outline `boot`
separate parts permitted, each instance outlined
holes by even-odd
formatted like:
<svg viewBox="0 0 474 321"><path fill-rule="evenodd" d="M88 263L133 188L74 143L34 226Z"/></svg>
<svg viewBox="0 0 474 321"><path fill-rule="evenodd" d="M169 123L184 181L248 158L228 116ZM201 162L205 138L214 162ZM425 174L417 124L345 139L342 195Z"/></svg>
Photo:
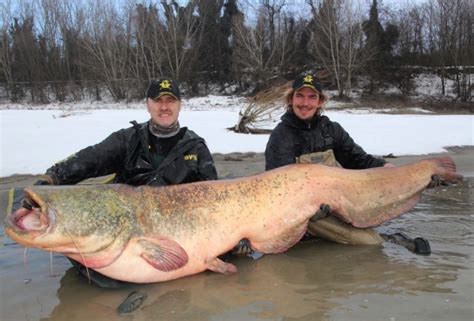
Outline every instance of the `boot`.
<svg viewBox="0 0 474 321"><path fill-rule="evenodd" d="M423 255L430 255L431 253L430 243L427 239L419 237L412 239L402 233L396 233L392 234L381 234L385 241L388 241L402 246L406 248L412 252L416 254Z"/></svg>

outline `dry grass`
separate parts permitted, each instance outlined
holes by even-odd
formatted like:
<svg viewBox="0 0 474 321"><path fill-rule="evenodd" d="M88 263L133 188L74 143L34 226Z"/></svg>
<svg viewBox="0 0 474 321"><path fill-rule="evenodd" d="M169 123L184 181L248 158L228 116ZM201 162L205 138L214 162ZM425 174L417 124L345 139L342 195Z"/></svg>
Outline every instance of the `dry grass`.
<svg viewBox="0 0 474 321"><path fill-rule="evenodd" d="M267 130L258 128L262 124L272 119L274 114L279 112L283 112L286 106L285 99L287 93L291 86L291 82L286 82L262 91L250 98L248 103L239 113L239 120L232 130L239 133L251 133L258 134L271 132Z"/></svg>

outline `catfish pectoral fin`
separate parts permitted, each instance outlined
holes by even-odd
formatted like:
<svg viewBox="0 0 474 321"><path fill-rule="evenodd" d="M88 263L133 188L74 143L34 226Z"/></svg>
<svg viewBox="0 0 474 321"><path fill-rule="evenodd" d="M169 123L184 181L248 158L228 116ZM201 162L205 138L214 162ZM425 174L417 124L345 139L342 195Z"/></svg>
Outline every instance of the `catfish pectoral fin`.
<svg viewBox="0 0 474 321"><path fill-rule="evenodd" d="M227 263L219 259L220 258L216 258L214 259L208 263L208 269L212 271L225 274L229 274L237 272L237 270L236 266L230 263Z"/></svg>
<svg viewBox="0 0 474 321"><path fill-rule="evenodd" d="M185 250L176 242L164 237L140 237L137 243L141 246L142 252L141 256L145 261L158 270L166 272L172 271L180 268L187 264L189 259Z"/></svg>

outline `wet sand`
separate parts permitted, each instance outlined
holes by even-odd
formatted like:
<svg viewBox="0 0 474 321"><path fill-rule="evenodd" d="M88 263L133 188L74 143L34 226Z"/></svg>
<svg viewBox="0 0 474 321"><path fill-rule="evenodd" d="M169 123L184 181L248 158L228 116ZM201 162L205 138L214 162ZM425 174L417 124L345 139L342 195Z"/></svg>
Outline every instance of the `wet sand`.
<svg viewBox="0 0 474 321"><path fill-rule="evenodd" d="M29 250L26 265L23 261L24 249L4 235L3 224L0 233L0 320L270 320L430 320L474 320L474 277L474 147L454 147L447 153L455 160L459 172L466 176L466 180L456 186L442 187L427 191L414 210L379 227L380 232L403 232L413 237L421 236L430 240L432 251L430 256L415 255L404 248L390 243L379 246L347 246L324 241L300 244L282 254L265 256L257 261L247 258L237 258L232 261L240 271L234 275L224 275L208 272L164 283L131 286L121 289L109 290L97 288L75 273L65 256L52 254L52 271L49 252ZM264 170L263 154L245 153L216 155L215 159L220 178L251 175ZM133 289L149 295L140 309L129 315L119 316L115 309ZM0 182L0 208L6 208L7 190L11 187L24 187L35 181L37 177L25 175L2 178ZM414 155L387 159L394 164L400 165L426 157Z"/></svg>

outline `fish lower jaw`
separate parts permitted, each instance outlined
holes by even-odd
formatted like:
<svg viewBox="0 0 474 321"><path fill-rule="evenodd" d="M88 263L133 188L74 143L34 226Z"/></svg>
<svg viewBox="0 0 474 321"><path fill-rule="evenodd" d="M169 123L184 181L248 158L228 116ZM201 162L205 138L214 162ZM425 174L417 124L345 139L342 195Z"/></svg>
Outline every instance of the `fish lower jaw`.
<svg viewBox="0 0 474 321"><path fill-rule="evenodd" d="M13 240L19 244L20 244L26 247L31 247L44 249L43 247L39 246L38 247L38 242L35 240L43 233L33 232L28 232L20 231L16 228L11 226L5 228L5 233Z"/></svg>

